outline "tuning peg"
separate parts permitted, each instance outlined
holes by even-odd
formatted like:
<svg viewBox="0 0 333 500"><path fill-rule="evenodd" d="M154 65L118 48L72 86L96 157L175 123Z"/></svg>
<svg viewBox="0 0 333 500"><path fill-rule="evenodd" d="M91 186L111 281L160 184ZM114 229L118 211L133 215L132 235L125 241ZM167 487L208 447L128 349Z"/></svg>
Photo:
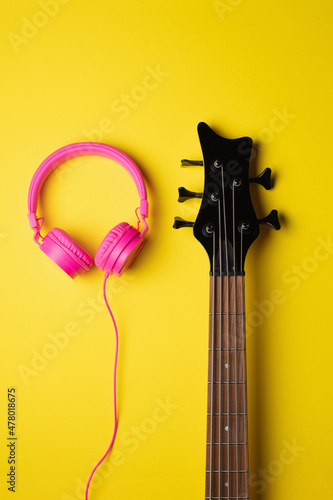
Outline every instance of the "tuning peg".
<svg viewBox="0 0 333 500"><path fill-rule="evenodd" d="M254 178L250 178L249 181L251 183L256 183L262 185L266 190L270 190L272 186L271 183L271 170L270 168L266 168L263 172L256 177Z"/></svg>
<svg viewBox="0 0 333 500"><path fill-rule="evenodd" d="M185 227L193 227L195 222L187 221L179 217L175 217L174 223L173 226L174 229L177 229Z"/></svg>
<svg viewBox="0 0 333 500"><path fill-rule="evenodd" d="M276 230L279 230L281 227L278 217L278 213L277 210L272 210L269 215L263 218L258 220L259 224L266 224L270 226Z"/></svg>
<svg viewBox="0 0 333 500"><path fill-rule="evenodd" d="M180 187L178 188L179 194L178 202L182 203L187 200L193 198L201 198L203 197L203 193L194 192L190 191L183 187Z"/></svg>
<svg viewBox="0 0 333 500"><path fill-rule="evenodd" d="M186 159L182 159L181 162L181 167L194 166L203 166L203 161L191 160Z"/></svg>

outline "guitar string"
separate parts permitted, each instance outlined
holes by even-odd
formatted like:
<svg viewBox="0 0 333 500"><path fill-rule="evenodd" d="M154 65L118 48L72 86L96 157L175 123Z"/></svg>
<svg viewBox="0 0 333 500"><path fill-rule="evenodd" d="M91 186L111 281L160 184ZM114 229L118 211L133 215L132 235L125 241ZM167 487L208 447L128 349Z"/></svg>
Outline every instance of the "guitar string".
<svg viewBox="0 0 333 500"><path fill-rule="evenodd" d="M222 267L223 263L222 258L222 232L221 211L220 198L218 201L218 211L219 233L219 279L220 277L219 286L220 291L219 296L219 348L220 360L219 364L220 372L220 388L218 383L217 385L219 406L218 415L218 469L217 467L218 475L218 497L221 497L221 486L222 484L221 479L223 467L221 457L223 428L222 405L222 389L223 385L221 383L222 379L221 377L222 355L223 354L222 347L222 343L223 341L222 336L223 314L221 314L223 311L223 286Z"/></svg>
<svg viewBox="0 0 333 500"><path fill-rule="evenodd" d="M244 413L243 417L244 423L243 427L244 437L243 442L246 443L248 442L247 427L247 418L246 395L246 389L247 385L245 384L246 376L246 353L245 346L246 348L245 327L245 315L241 315L242 327L242 344L243 370L243 379L244 383L243 388L243 399ZM246 471L244 480L245 482L245 498L249 498L249 489L248 472ZM242 313L245 309L244 298L244 281L242 278L241 287L241 303ZM243 262L243 231L241 231L240 248L241 266ZM244 470L247 471L249 470L248 463L248 457L247 444L245 447L245 466ZM241 273L243 273L243 267L241 267Z"/></svg>
<svg viewBox="0 0 333 500"><path fill-rule="evenodd" d="M238 472L239 468L238 459L238 387L237 380L238 382L237 371L237 311L236 284L236 248L235 225L235 187L232 183L232 201L233 223L233 256L234 278L234 330L235 354L234 365L235 387L235 447L236 473L236 496L238 500L239 494L239 485L238 483L239 479Z"/></svg>
<svg viewBox="0 0 333 500"><path fill-rule="evenodd" d="M220 284L219 307L219 313L220 311L219 320L219 351L220 356L219 369L219 381L222 382L222 329L223 315L221 314L222 310L223 302L222 303L223 295L223 289L222 266L222 248L221 250L222 234L221 214L220 205L220 199L218 202L219 226L219 266ZM220 389L217 384L216 390L218 390L219 398L218 397L219 405L218 428L219 429L218 434L219 437L218 442L218 485L218 496L221 497L221 489L222 485L221 478L221 471L223 470L221 453L222 447L221 443L222 441L223 428L222 405L222 385L220 382Z"/></svg>
<svg viewBox="0 0 333 500"><path fill-rule="evenodd" d="M227 381L227 431L228 438L227 453L227 482L228 500L230 499L230 427L230 385L229 368L230 364L229 355L229 287L229 273L228 250L227 232L226 213L226 205L224 193L225 193L224 174L223 163L221 169L221 175L223 199L223 211L224 227L225 249L226 271L226 295L227 313L226 317L227 321L226 329L227 341ZM222 295L223 287L222 265L220 270L221 278L220 276L221 288L221 297ZM224 315L220 314L220 326L222 331L223 316ZM222 367L222 344L221 344L220 367ZM220 238L220 254L222 254L222 242ZM220 400L222 396L222 383L221 383L220 394ZM219 302L223 305L222 297ZM220 312L221 314L223 312L221 307ZM220 382L223 380L220 377ZM220 206L219 208L219 214L220 212Z"/></svg>
<svg viewBox="0 0 333 500"><path fill-rule="evenodd" d="M209 495L209 499L212 500L213 478L213 414L213 406L214 374L214 368L215 346L215 284L216 286L215 267L215 230L214 230L212 235L213 239L213 261L212 265L213 273L213 298L212 313L211 340L211 390L210 419L211 423L210 430L210 468Z"/></svg>

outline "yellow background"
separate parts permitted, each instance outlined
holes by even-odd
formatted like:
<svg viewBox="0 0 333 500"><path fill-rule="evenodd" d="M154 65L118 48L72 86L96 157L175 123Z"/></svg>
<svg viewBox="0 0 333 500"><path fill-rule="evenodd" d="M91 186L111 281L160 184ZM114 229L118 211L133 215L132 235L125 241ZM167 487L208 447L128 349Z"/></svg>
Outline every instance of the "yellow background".
<svg viewBox="0 0 333 500"><path fill-rule="evenodd" d="M270 193L254 185L253 196L258 218L275 208L280 211L283 229L278 233L266 228L250 250L246 264L246 302L248 322L248 356L251 498L265 500L330 498L332 489L332 291L332 143L332 4L329 0L268 2L263 0L186 1L137 1L5 0L1 17L1 150L1 224L0 229L1 273L0 498L14 498L7 488L7 387L17 387L17 500L79 500L91 468L106 450L112 432L112 372L114 337L111 321L101 301L102 273L96 268L73 281L37 249L26 217L28 187L35 169L53 150L76 141L97 140L120 148L136 161L146 178L150 204L149 231L146 246L127 275L109 280L108 292L120 332L119 385L119 430L113 453L91 491L90 499L204 499L204 489L209 265L204 251L188 230L172 230L174 215L194 220L200 203L177 204L177 188L181 185L200 192L203 182L202 168L180 169L180 158L201 159L196 123L204 120L218 133L231 138L249 135L261 145L257 168L272 167L276 186ZM87 159L61 167L45 184L38 214L47 216L44 228L61 227L93 254L107 231L123 220L134 224L138 197L130 177L119 167L103 159ZM50 336L63 332L68 344L58 349Z"/></svg>

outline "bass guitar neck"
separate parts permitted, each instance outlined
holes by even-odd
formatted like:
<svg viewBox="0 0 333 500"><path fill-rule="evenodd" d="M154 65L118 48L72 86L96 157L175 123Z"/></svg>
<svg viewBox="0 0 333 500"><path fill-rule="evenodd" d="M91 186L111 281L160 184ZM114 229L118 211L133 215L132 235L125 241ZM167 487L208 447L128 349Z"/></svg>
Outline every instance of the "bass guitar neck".
<svg viewBox="0 0 333 500"><path fill-rule="evenodd" d="M211 276L210 281L209 342L208 369L207 434L206 461L206 491L205 496L206 500L221 499L249 499L248 439L247 402L246 346L244 297L244 276Z"/></svg>

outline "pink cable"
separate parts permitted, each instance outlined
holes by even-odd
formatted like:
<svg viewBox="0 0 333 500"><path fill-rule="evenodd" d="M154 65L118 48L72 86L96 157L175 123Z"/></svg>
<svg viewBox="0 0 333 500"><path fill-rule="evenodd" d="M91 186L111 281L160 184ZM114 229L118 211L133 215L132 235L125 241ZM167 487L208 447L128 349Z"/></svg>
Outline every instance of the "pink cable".
<svg viewBox="0 0 333 500"><path fill-rule="evenodd" d="M97 469L106 458L110 452L114 443L118 425L117 412L116 387L116 383L117 363L118 357L119 339L117 326L114 317L107 300L106 293L106 282L109 275L107 272L104 279L103 290L104 300L114 325L116 342L115 354L114 367L113 386L114 396L114 428L112 437L111 442L106 452L99 462L95 466L91 473L86 487L85 500L88 500L88 496L89 488L92 478L94 474Z"/></svg>

